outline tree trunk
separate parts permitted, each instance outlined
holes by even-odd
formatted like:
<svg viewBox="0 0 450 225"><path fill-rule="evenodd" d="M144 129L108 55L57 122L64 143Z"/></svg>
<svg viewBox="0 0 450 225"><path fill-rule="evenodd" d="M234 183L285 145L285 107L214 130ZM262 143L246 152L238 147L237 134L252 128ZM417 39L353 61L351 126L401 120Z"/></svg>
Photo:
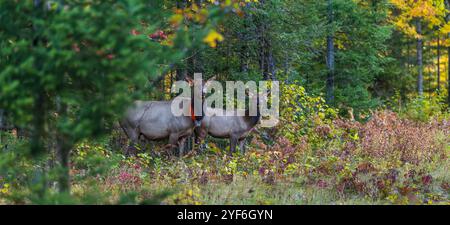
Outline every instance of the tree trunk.
<svg viewBox="0 0 450 225"><path fill-rule="evenodd" d="M259 58L259 67L261 72L263 76L263 80L276 80L275 74L276 72L275 64L275 60L273 56L273 50L270 36L268 35L270 32L269 30L271 25L269 19L264 15L260 15L260 17L257 21L256 19L255 22L257 29L259 45L259 52L258 50ZM260 1L260 6L264 8L265 1Z"/></svg>
<svg viewBox="0 0 450 225"><path fill-rule="evenodd" d="M260 70L263 75L263 80L268 80L269 76L266 63L267 63L266 56L267 56L266 53L267 48L265 38L265 32L264 23L263 21L259 21L259 40L259 62Z"/></svg>
<svg viewBox="0 0 450 225"><path fill-rule="evenodd" d="M450 108L450 45L448 48L447 46L448 58L447 75L448 76L447 79L447 96L448 94L447 99L447 103ZM450 38L450 33L449 36Z"/></svg>
<svg viewBox="0 0 450 225"><path fill-rule="evenodd" d="M289 73L290 65L290 58L287 52L286 51L283 65L284 69L284 73L287 78L286 83L289 83L290 78L288 74ZM306 78L306 82L308 82L307 76Z"/></svg>
<svg viewBox="0 0 450 225"><path fill-rule="evenodd" d="M41 92L40 91L35 98L35 102L33 107L34 109L35 114L33 117L33 127L31 135L31 152L32 156L37 156L45 152L44 144L42 139L43 139L45 131L45 117L46 113L45 112L46 104L47 100L45 96L45 93Z"/></svg>
<svg viewBox="0 0 450 225"><path fill-rule="evenodd" d="M5 130L6 130L6 125L4 125L4 110L2 109L0 109L0 146L3 142L4 144L4 138L2 134L3 134L2 131ZM0 151L4 150L0 148ZM6 149L6 146L5 147Z"/></svg>
<svg viewBox="0 0 450 225"><path fill-rule="evenodd" d="M60 169L58 179L59 191L60 193L69 192L70 194L70 173L69 175L70 167L69 162L70 148L65 138L62 134L58 134L57 137L56 152L57 150L57 158L59 165Z"/></svg>
<svg viewBox="0 0 450 225"><path fill-rule="evenodd" d="M247 51L246 44L242 44L239 55L240 59L240 72L243 73L247 73L248 71L248 61L247 61L249 57ZM243 42L244 41L240 42L243 43Z"/></svg>
<svg viewBox="0 0 450 225"><path fill-rule="evenodd" d="M243 31L238 33L238 37L240 45L239 57L240 65L240 72L243 73L247 73L248 71L248 60L249 58L247 46L247 42L246 35L248 32L247 24L246 19L246 15L244 15L243 21L244 19Z"/></svg>
<svg viewBox="0 0 450 225"><path fill-rule="evenodd" d="M4 117L4 110L2 109L0 109L0 131L4 129L6 129L6 125Z"/></svg>
<svg viewBox="0 0 450 225"><path fill-rule="evenodd" d="M426 66L425 66L424 71L425 72L426 70L426 78L424 75L424 91L429 93L430 95L432 92L432 72L430 67ZM425 49L423 53L424 55L425 65L427 65L428 65L428 60L426 55L432 56L431 42L427 42L429 43L424 45L426 45L426 51Z"/></svg>
<svg viewBox="0 0 450 225"><path fill-rule="evenodd" d="M268 44L269 48L267 52L267 54L268 54L266 58L267 60L267 64L270 77L271 80L276 80L276 76L275 60L273 56L273 51L270 44Z"/></svg>
<svg viewBox="0 0 450 225"><path fill-rule="evenodd" d="M406 55L407 53L406 62L406 70L408 73L408 74L410 73L411 59L411 50L410 43L407 39L406 45L407 43L407 50Z"/></svg>
<svg viewBox="0 0 450 225"><path fill-rule="evenodd" d="M70 169L69 160L71 145L67 139L66 135L60 130L56 130L56 154L58 162L60 169L58 176L58 184L59 192L62 193L66 192L70 193L70 175L69 173ZM67 116L67 105L61 101L60 97L57 97L56 101L58 116L57 121Z"/></svg>
<svg viewBox="0 0 450 225"><path fill-rule="evenodd" d="M175 77L176 81L184 80L187 76L188 74L188 70L186 62L180 62L175 65L176 76ZM179 9L185 9L187 6L188 8L188 1L186 0L179 0L177 1L176 2L176 8Z"/></svg>
<svg viewBox="0 0 450 225"><path fill-rule="evenodd" d="M423 95L423 41L422 37L418 37L420 38L417 38L417 60L418 72L418 76L417 85L419 97ZM422 33L422 27L421 22L419 19L416 24L416 30L419 35L423 34Z"/></svg>
<svg viewBox="0 0 450 225"><path fill-rule="evenodd" d="M327 99L326 99L328 104L332 104L334 101L334 74L335 60L334 39L332 34L330 33L327 38L327 62L326 60L328 72L327 76L326 85L327 95ZM332 0L328 0L328 15L329 23L330 27L333 22L333 17Z"/></svg>
<svg viewBox="0 0 450 225"><path fill-rule="evenodd" d="M447 70L447 90L447 103L450 108L450 46L448 47L447 48L448 57ZM447 10L450 10L450 4L449 0L445 0L444 2ZM450 13L447 13L445 19L447 23L450 22ZM450 33L448 33L448 37L450 38Z"/></svg>
<svg viewBox="0 0 450 225"><path fill-rule="evenodd" d="M437 89L439 92L440 88L440 38L438 34L437 45Z"/></svg>

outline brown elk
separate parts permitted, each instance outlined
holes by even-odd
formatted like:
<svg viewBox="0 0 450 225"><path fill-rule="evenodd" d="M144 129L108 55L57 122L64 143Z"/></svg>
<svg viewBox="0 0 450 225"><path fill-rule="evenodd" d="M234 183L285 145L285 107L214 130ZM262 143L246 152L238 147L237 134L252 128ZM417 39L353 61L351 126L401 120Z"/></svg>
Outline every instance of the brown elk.
<svg viewBox="0 0 450 225"><path fill-rule="evenodd" d="M183 102L189 102L191 115L187 116L183 115L179 116L174 115L171 110L172 101L136 101L126 112L124 117L120 123L121 126L130 140L130 145L125 152L127 155L135 153L134 145L139 142L140 138L143 137L148 140L154 141L155 140L169 139L167 147L173 148L178 145L180 157L183 153L185 140L191 135L196 124L200 124L203 116L194 116L193 112L194 104L194 98L201 98L203 105L204 96L203 88L199 95L198 92L191 91L191 98ZM186 79L191 87L193 87L194 81L188 77ZM204 85L205 81L201 84Z"/></svg>
<svg viewBox="0 0 450 225"><path fill-rule="evenodd" d="M250 133L260 120L261 116L259 106L259 101L257 101L257 113L253 116L249 115L249 110L245 110L245 116L239 116L243 114L238 114L237 111L227 112L226 110L218 108L207 108L206 110L200 126L195 128L196 140L197 145L201 140L205 139L207 134L211 135L212 137L219 138L226 138L230 139L230 152L233 153L236 151L236 147L239 142L240 151L244 152L244 142L246 137Z"/></svg>

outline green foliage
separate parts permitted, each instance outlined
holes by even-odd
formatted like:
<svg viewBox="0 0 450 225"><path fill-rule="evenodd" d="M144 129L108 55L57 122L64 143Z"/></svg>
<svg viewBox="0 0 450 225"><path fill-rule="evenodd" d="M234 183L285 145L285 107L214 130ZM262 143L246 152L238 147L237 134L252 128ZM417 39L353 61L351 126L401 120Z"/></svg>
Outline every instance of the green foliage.
<svg viewBox="0 0 450 225"><path fill-rule="evenodd" d="M399 93L394 94L387 103L387 106L397 112L402 116L406 118L411 119L415 121L426 122L430 122L434 120L440 120L444 119L449 118L450 113L446 101L446 97L444 93L434 93L428 97L413 97L409 99L405 99L401 97Z"/></svg>
<svg viewBox="0 0 450 225"><path fill-rule="evenodd" d="M326 63L326 39L327 35L333 35L336 45L335 94L336 98L335 106L341 109L354 108L356 116L360 113L379 106L378 94L374 92L376 78L386 73L385 69L392 62L392 58L385 54L388 47L386 43L391 34L391 28L386 22L388 14L388 9L386 1L378 1L371 3L357 1L333 0L334 21L329 24L327 2L304 0L300 2L288 0L271 0L258 4L250 4L243 8L245 13L244 17L233 16L227 17L222 24L225 40L217 48L199 52L197 60L203 63L201 70L207 74L217 74L225 79L240 80L260 80L267 66L270 70L272 62L274 75L277 79L289 82L298 81L309 92L316 95L324 92L327 72Z"/></svg>
<svg viewBox="0 0 450 225"><path fill-rule="evenodd" d="M406 106L404 110L405 117L415 120L425 122L432 120L434 118L438 118L445 115L444 114L447 107L446 104L442 103L442 100L437 97L433 97L429 99L427 98L421 98L419 97L412 100Z"/></svg>
<svg viewBox="0 0 450 225"><path fill-rule="evenodd" d="M280 121L278 135L284 136L295 143L301 140L303 135L309 134L314 131L314 127L322 125L330 125L333 119L337 118L337 110L329 107L325 104L325 100L320 96L316 97L309 95L302 86L294 83L290 84L282 84L280 87L281 92L280 103Z"/></svg>
<svg viewBox="0 0 450 225"><path fill-rule="evenodd" d="M68 189L68 171L69 153L73 146L86 138L97 138L111 130L132 100L143 98L155 76L162 76L165 71L184 57L190 47L200 45L202 39L218 21L224 11L213 7L211 11L203 10L203 22L191 27L182 26L181 21L175 20L169 4L164 1L144 1L126 0L124 1L96 1L85 3L77 1L22 1L18 2L10 1L0 3L0 68L0 108L8 113L8 122L29 132L30 140L27 144L33 156L45 154L47 147L56 149L60 164L59 179L61 190ZM157 38L153 35L155 31L162 32ZM171 34L167 36L161 29L165 29Z"/></svg>
<svg viewBox="0 0 450 225"><path fill-rule="evenodd" d="M448 202L449 196L449 115L445 89L439 94L432 93L434 70L429 71L429 96L409 98L416 86L413 68L414 40L391 30L390 21L396 14L386 1L332 0L333 19L329 20L328 2L308 0L222 1L216 5L206 1L200 6L191 1L178 2L161 0L81 1L50 1L0 1L0 94L1 124L5 111L11 129L0 132L0 204L275 204L341 204L345 203L440 204ZM153 88L167 89L166 84L199 71L206 77L218 74L219 80L248 80L277 79L281 81L280 124L272 129L258 129L253 132L245 153L226 154L226 148L210 141L204 152L193 151L183 158L170 157L161 146L148 145L142 147L136 156L126 157L120 153L124 146L114 125L132 100L165 95ZM336 52L335 83L334 87L335 105L327 105L323 98L327 75L326 36L333 36ZM60 174L70 175L71 192L58 192ZM432 34L425 34L431 50L425 64L434 67ZM70 163L54 163L62 151L71 157ZM369 112L382 104L385 99L388 111ZM342 119L343 114L351 119ZM113 135L103 137L112 131Z"/></svg>
<svg viewBox="0 0 450 225"><path fill-rule="evenodd" d="M211 143L208 151L201 153L192 152L182 158L159 156L145 152L134 157L126 158L119 153L111 151L108 140L102 140L97 142L85 141L77 145L72 153L73 163L70 168L72 176L72 195L58 193L51 184L46 192L39 192L42 188L32 185L48 184L55 168L37 177L36 171L43 171L46 160L36 161L18 154L19 150L15 148L0 152L0 198L2 203L67 204L334 204L442 204L448 199L449 177L445 170L448 165L448 141L450 129L445 121L439 124L419 123L406 119L401 119L391 112L376 112L369 122L363 124L356 122L334 118L335 112L319 120L317 108L312 107L305 118L295 120L308 127L300 137L292 139L287 135L279 134L273 144L266 145L258 135L254 137L245 154L227 155L224 149L218 149ZM9 146L18 146L18 139L12 135L6 139ZM286 130L284 126L275 129L284 132L301 132L297 130ZM318 102L301 100L306 105L315 106ZM315 99L308 96L302 96L306 99Z"/></svg>
<svg viewBox="0 0 450 225"><path fill-rule="evenodd" d="M2 70L0 76L0 108L7 110L15 124L38 129L39 135L44 136L44 132L55 128L73 143L86 137L94 137L104 132L123 110L127 103L146 92L144 84L162 70L160 64L168 64L180 60L189 44L189 40L193 38L188 31L183 29L175 30L175 42L173 47L151 40L145 35L130 35L131 30L138 26L139 21L148 21L151 25L146 26L146 32L154 32L171 14L158 0L151 4L144 4L144 1L94 2L83 4L76 1L69 1L61 5L55 2L51 8L42 5L35 5L30 1L23 2L3 2L1 6L2 12L0 32L2 50L0 54ZM204 30L197 28L197 39L207 31L205 24ZM62 112L68 106L69 112Z"/></svg>
<svg viewBox="0 0 450 225"><path fill-rule="evenodd" d="M391 28L384 23L387 17L388 10L385 6L386 2L384 1L367 5L361 2L355 1L335 1L336 21L332 28L335 36L338 47L336 55L336 104L354 108L356 117L361 112L368 109L375 108L379 103L370 91L376 76L383 72L386 63L391 59L383 54L386 49L386 40L391 36Z"/></svg>
<svg viewBox="0 0 450 225"><path fill-rule="evenodd" d="M103 2L83 4L73 1L68 1L61 5L55 2L50 9L42 5L35 5L30 1L17 3L13 2L2 2L1 41L2 50L0 54L2 70L0 78L1 84L0 107L6 109L15 124L36 129L40 127L49 126L40 130L37 135L45 135L45 130L54 127L73 142L89 137L94 137L104 132L123 110L129 102L142 94L145 90L143 84L161 69L158 65L178 61L183 55L183 50L191 36L181 28L177 34L175 47L170 47L148 39L145 35L134 36L129 33L141 21L152 22L147 28L147 32L154 31L170 14L159 3L145 4L139 1ZM69 113L62 112L61 107L68 107Z"/></svg>

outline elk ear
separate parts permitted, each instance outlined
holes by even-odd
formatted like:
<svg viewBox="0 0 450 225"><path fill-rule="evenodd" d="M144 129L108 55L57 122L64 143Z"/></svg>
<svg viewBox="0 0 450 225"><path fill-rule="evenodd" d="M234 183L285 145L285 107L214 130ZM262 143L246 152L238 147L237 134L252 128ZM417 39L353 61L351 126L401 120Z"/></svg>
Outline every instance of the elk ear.
<svg viewBox="0 0 450 225"><path fill-rule="evenodd" d="M214 75L214 76L208 79L207 81L211 81L216 80L216 75Z"/></svg>
<svg viewBox="0 0 450 225"><path fill-rule="evenodd" d="M186 76L185 80L188 82L189 86L193 86L194 82L194 81L191 77L187 76Z"/></svg>
<svg viewBox="0 0 450 225"><path fill-rule="evenodd" d="M245 90L245 95L250 98L258 97L258 93L256 90L256 94L254 91L251 91L248 89Z"/></svg>

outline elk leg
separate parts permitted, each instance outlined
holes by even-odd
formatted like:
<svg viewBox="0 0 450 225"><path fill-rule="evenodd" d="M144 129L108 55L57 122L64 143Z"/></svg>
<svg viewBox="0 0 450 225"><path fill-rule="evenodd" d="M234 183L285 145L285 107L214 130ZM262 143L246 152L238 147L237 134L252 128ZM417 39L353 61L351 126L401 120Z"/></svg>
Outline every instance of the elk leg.
<svg viewBox="0 0 450 225"><path fill-rule="evenodd" d="M178 143L179 135L175 133L171 133L173 134L170 134L169 139L169 144L167 144L171 147L169 148L172 153L176 148L174 147L178 145Z"/></svg>
<svg viewBox="0 0 450 225"><path fill-rule="evenodd" d="M151 156L154 157L158 155L156 151L155 150L155 142L153 141L149 141L150 153Z"/></svg>
<svg viewBox="0 0 450 225"><path fill-rule="evenodd" d="M185 145L187 137L184 137L180 138L180 139L178 143L179 155L179 157L182 157L184 152Z"/></svg>
<svg viewBox="0 0 450 225"><path fill-rule="evenodd" d="M196 148L197 152L198 153L203 153L205 150L207 146L206 140L204 140L200 141L197 145L196 143L197 150Z"/></svg>
<svg viewBox="0 0 450 225"><path fill-rule="evenodd" d="M139 136L138 131L135 130L128 126L122 126L123 130L130 140L129 146L124 151L124 153L126 156L135 155L137 150L135 144L138 143Z"/></svg>
<svg viewBox="0 0 450 225"><path fill-rule="evenodd" d="M236 147L238 140L238 138L232 136L230 139L230 152L231 154L235 152L236 151Z"/></svg>
<svg viewBox="0 0 450 225"><path fill-rule="evenodd" d="M201 140L202 139L200 135L201 135L200 131L201 132L199 129L201 128L195 128L194 133L194 143L196 144L200 144Z"/></svg>
<svg viewBox="0 0 450 225"><path fill-rule="evenodd" d="M200 144L206 137L207 133L206 129L205 129L201 127L198 127L194 129L194 133L195 141L196 144Z"/></svg>
<svg viewBox="0 0 450 225"><path fill-rule="evenodd" d="M239 142L239 147L242 154L246 153L245 152L245 139L243 138L244 139L240 139Z"/></svg>
<svg viewBox="0 0 450 225"><path fill-rule="evenodd" d="M198 153L203 152L205 144L204 142L205 140L206 134L206 130L202 127L196 127L194 130L194 142L196 146L199 149L196 151L200 152Z"/></svg>
<svg viewBox="0 0 450 225"><path fill-rule="evenodd" d="M199 153L203 153L206 147L206 143L204 142L203 142L199 144L198 147L198 151Z"/></svg>
<svg viewBox="0 0 450 225"><path fill-rule="evenodd" d="M125 152L125 155L128 156L135 156L137 153L138 149L137 144L139 144L139 141L131 141L128 147Z"/></svg>

